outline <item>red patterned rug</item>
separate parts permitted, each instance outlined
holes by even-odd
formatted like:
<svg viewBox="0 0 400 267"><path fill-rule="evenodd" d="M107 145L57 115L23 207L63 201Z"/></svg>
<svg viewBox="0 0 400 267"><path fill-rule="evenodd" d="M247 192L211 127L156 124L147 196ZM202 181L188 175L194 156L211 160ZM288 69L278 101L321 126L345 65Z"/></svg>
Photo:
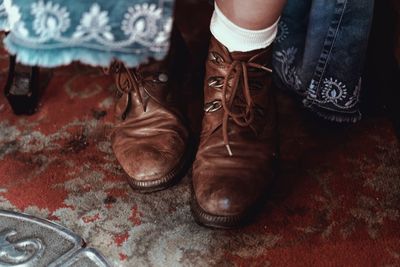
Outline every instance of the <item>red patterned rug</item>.
<svg viewBox="0 0 400 267"><path fill-rule="evenodd" d="M133 192L128 186L111 150L107 135L112 124L113 82L99 70L78 65L56 69L49 85L42 98L40 109L34 116L14 116L4 97L0 95L0 209L17 211L52 220L69 228L83 237L90 247L96 248L115 266L361 266L400 266L400 147L391 123L385 116L367 116L359 123L347 126L326 123L316 119L299 107L294 99L283 94L279 96L282 150L281 172L269 191L265 208L253 224L245 228L232 231L215 231L203 228L194 223L189 210L190 172L179 185L165 191L146 195ZM7 59L4 54L0 60L0 89L4 86L7 70ZM200 103L198 94L188 92L188 103ZM191 105L190 115L195 122L197 105ZM201 91L198 85L193 91Z"/></svg>
<svg viewBox="0 0 400 267"><path fill-rule="evenodd" d="M400 158L399 145L390 122L385 117L370 117L355 125L344 126L332 125L316 120L297 107L293 99L282 94L279 98L281 121L282 156L280 175L269 192L269 198L261 215L252 225L237 231L212 231L196 225L191 218L188 205L190 174L178 185L166 191L148 195L137 194L129 188L111 150L107 135L108 129L112 126L113 82L98 70L75 65L70 67L57 69L43 97L39 112L31 117L18 117L13 115L4 97L0 96L0 208L24 212L60 223L82 236L90 246L99 249L114 266L201 266L209 265L252 266L400 266ZM6 76L6 60L2 57L1 87Z"/></svg>

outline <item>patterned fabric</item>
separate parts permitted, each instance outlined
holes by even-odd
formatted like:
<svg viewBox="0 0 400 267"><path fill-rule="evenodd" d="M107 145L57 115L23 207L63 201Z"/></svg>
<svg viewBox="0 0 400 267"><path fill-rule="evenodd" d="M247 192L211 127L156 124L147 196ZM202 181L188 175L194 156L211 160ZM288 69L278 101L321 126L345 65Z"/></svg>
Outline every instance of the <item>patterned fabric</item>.
<svg viewBox="0 0 400 267"><path fill-rule="evenodd" d="M49 67L67 64L76 59L92 65L108 66L114 57L132 67L152 56L159 58L164 56L168 48L172 19L173 0L156 0L110 1L102 0L92 1L68 2L60 0L36 0L28 4L23 0L5 0L0 7L0 27L12 29L5 41L6 47L12 53L16 53L20 62L30 65L34 64ZM356 121L360 119L359 98L361 87L361 76L374 5L374 0L336 0L332 1L322 0L307 0L303 1L289 0L281 20L279 34L275 45L274 64L277 84L281 87L288 88L301 96L305 105L324 118L336 121Z"/></svg>
<svg viewBox="0 0 400 267"><path fill-rule="evenodd" d="M357 121L362 117L359 108L359 98L361 86L361 77L371 23L373 14L374 0L309 0L303 1L289 0L280 22L280 28L275 46L274 63L277 84L295 92L303 98L305 106L311 109L323 117L335 121Z"/></svg>
<svg viewBox="0 0 400 267"><path fill-rule="evenodd" d="M114 58L120 60L129 66L135 66L150 57L161 58L165 56L169 46L169 37L172 25L173 0L142 0L120 1L97 0L87 1L39 0L32 1L20 0L0 0L0 30L11 30L5 41L5 46L12 53L17 55L17 60L27 65L38 65L46 67L51 67L68 64L77 60L88 64L107 67Z"/></svg>

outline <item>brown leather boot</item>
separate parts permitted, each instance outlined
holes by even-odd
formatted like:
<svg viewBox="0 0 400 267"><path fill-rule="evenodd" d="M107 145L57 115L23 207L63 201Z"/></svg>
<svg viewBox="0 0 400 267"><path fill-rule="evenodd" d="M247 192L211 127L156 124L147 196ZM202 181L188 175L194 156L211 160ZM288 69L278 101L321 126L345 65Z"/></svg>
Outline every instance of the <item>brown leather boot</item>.
<svg viewBox="0 0 400 267"><path fill-rule="evenodd" d="M125 68L122 64L117 64L114 68L116 75L116 84L121 96L116 105L117 122L111 136L112 147L117 159L129 177L128 181L133 188L143 192L150 192L165 189L184 174L184 168L189 158L189 133L181 113L177 107L177 75L172 74L171 68L172 60L171 55L164 61L152 61L134 70Z"/></svg>
<svg viewBox="0 0 400 267"><path fill-rule="evenodd" d="M277 149L276 112L275 101L271 87L271 69L265 65L269 66L271 62L271 48L247 52L237 52L231 53L213 37L209 49L209 58L206 64L205 91L204 96L205 100L203 125L199 148L193 167L193 189L192 210L197 222L203 225L220 228L233 228L241 225L247 220L266 190L267 186L273 175L273 163L276 157Z"/></svg>

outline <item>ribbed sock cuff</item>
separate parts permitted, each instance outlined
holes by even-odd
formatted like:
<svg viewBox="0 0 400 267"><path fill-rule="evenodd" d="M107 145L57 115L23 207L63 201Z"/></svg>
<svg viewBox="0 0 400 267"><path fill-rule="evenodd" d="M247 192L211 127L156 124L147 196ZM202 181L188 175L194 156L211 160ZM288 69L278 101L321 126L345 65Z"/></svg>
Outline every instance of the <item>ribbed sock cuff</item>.
<svg viewBox="0 0 400 267"><path fill-rule="evenodd" d="M230 52L246 52L258 49L264 48L272 44L276 37L278 29L278 25L279 19L271 26L265 29L259 30L249 30L238 26L228 19L222 12L215 2L215 9L211 20L210 27L211 32L216 39L225 46L227 47Z"/></svg>

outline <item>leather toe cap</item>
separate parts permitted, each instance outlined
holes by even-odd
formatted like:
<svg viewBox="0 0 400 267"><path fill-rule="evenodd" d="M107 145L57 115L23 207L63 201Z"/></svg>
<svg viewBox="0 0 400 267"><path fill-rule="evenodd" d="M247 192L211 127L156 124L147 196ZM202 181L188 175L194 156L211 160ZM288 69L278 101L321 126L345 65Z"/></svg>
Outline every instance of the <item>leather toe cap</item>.
<svg viewBox="0 0 400 267"><path fill-rule="evenodd" d="M211 184L203 181L208 180L204 178L202 183L198 183L195 189L196 197L199 206L208 214L219 216L237 216L242 215L247 212L254 204L258 197L254 193L255 191L252 184L238 183L237 179L228 177L222 177L218 178L214 177ZM219 180L224 182L219 183L217 181Z"/></svg>

